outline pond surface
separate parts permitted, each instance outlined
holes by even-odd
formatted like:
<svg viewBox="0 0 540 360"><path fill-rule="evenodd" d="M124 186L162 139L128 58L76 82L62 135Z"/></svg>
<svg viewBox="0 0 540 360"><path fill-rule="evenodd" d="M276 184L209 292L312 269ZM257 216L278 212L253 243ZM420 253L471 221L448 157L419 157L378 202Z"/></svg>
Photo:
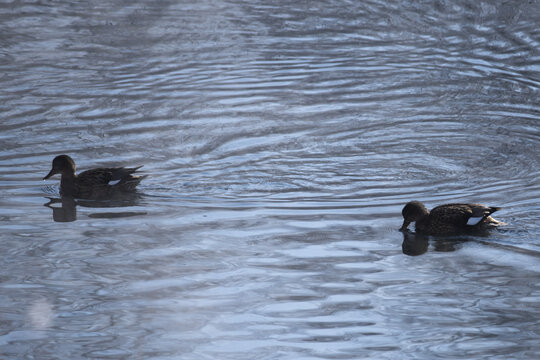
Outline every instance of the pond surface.
<svg viewBox="0 0 540 360"><path fill-rule="evenodd" d="M540 204L540 38L538 1L442 1L389 4L385 1L199 1L3 2L0 6L0 353L2 359L531 359L540 357ZM409 200L421 200L429 207L448 202L477 202L504 208L495 217L509 224L484 236L425 239L399 233L402 206ZM100 202L60 200L57 177L43 182L55 155L71 154L81 171L97 166L142 165L146 177L135 195L121 200Z"/></svg>

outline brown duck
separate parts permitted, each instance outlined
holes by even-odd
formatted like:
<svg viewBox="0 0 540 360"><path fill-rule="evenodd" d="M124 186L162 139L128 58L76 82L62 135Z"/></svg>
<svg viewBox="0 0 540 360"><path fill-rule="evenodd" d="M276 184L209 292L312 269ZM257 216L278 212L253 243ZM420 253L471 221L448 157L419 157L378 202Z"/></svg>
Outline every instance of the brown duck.
<svg viewBox="0 0 540 360"><path fill-rule="evenodd" d="M56 174L61 173L60 192L62 196L66 196L87 199L101 199L113 196L115 194L125 192L133 192L142 179L147 175L139 176L132 175L142 166L131 168L118 167L114 168L99 168L88 170L76 175L76 169L75 162L67 155L59 155L53 159L51 171L42 179L45 180Z"/></svg>
<svg viewBox="0 0 540 360"><path fill-rule="evenodd" d="M437 206L430 211L419 201L411 201L405 205L402 211L404 221L400 230L405 231L411 222L415 222L415 228L418 233L434 235L444 235L485 229L504 224L490 217L492 213L501 209L500 207L491 207L479 204L449 204Z"/></svg>

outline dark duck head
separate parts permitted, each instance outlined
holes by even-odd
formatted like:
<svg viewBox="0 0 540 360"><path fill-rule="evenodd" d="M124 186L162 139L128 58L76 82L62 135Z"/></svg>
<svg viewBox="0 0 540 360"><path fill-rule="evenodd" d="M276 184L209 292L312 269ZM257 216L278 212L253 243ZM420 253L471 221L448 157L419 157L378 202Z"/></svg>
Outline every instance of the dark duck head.
<svg viewBox="0 0 540 360"><path fill-rule="evenodd" d="M421 202L417 201L411 201L405 205L402 211L402 215L404 219L403 223L400 229L402 231L406 231L410 223L415 222L423 218L429 214L429 212L425 206Z"/></svg>
<svg viewBox="0 0 540 360"><path fill-rule="evenodd" d="M42 179L45 180L51 177L56 174L60 174L64 176L75 176L76 167L74 162L72 158L67 155L59 155L54 158L52 162L52 168L48 174Z"/></svg>

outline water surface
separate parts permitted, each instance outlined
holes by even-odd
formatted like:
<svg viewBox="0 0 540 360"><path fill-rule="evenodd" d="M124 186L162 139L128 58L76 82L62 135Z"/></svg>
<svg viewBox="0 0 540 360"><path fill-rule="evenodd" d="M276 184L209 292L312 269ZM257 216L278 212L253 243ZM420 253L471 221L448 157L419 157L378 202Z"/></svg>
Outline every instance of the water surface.
<svg viewBox="0 0 540 360"><path fill-rule="evenodd" d="M534 1L447 1L395 4L377 1L348 2L224 1L7 2L0 5L0 185L0 357L28 359L398 359L529 359L540 357L539 334L539 165L540 5ZM402 205L416 198L430 207L447 202L469 201L504 207L496 216L509 225L487 235L444 239L424 238L399 233ZM100 202L59 199L58 179L42 182L55 155L69 153L82 171L95 166L142 165L149 177L140 184L139 193L121 200Z"/></svg>

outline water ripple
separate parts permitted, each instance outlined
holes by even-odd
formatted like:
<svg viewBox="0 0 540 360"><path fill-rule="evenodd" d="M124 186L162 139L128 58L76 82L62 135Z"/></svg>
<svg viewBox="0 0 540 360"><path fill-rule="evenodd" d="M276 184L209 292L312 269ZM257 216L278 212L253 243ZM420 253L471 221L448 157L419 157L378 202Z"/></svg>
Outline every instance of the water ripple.
<svg viewBox="0 0 540 360"><path fill-rule="evenodd" d="M534 358L537 353L538 283L537 259L539 179L538 131L539 47L536 2L441 1L431 4L419 3L355 2L209 1L190 3L165 0L158 3L0 3L0 118L0 219L3 269L0 343L4 357L243 359L278 357L299 359L400 358L406 353L419 360L440 357L487 359ZM447 239L414 239L421 256L409 256L400 228L402 204L417 198L430 207L446 202L471 201L504 207L497 215L509 225L486 236ZM81 171L95 166L140 165L149 176L141 183L139 195L128 201L78 202L71 209L49 201L58 197L58 181L42 182L54 155L70 153Z"/></svg>

